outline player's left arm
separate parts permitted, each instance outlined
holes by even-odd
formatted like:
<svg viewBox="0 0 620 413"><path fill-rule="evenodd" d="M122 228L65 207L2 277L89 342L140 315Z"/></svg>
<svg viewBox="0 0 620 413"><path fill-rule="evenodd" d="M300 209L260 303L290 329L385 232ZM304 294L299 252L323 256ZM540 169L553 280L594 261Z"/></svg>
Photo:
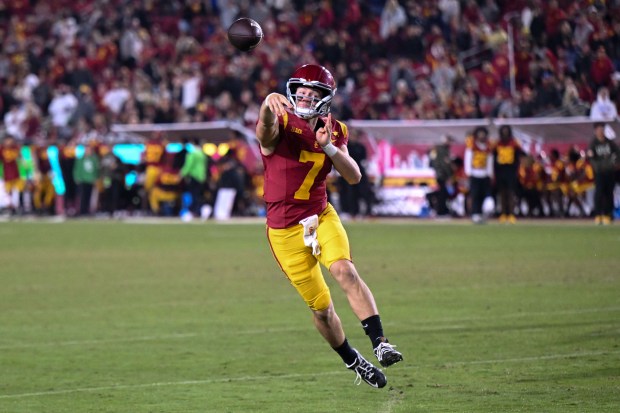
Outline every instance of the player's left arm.
<svg viewBox="0 0 620 413"><path fill-rule="evenodd" d="M346 145L336 146L331 142L332 132L332 119L331 114L328 114L327 119L324 126L320 127L316 132L316 140L326 154L330 157L335 168L346 181L350 184L356 184L360 182L361 178L361 172L359 167L353 158L349 154Z"/></svg>

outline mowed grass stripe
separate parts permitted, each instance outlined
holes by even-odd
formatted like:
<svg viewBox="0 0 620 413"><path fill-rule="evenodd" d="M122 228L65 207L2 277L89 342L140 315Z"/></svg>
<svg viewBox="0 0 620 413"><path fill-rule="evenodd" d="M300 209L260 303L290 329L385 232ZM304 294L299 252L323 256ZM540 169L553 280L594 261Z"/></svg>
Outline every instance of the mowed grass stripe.
<svg viewBox="0 0 620 413"><path fill-rule="evenodd" d="M72 393L106 391L113 390L128 390L140 388L172 386L205 385L216 383L224 383L242 381L284 380L288 379L308 377L318 377L340 375L351 375L350 371L342 370L325 372L301 374L291 374L267 376L258 375L254 376L232 377L224 377L216 379L202 380L187 380L171 382L163 382L108 386L67 389L15 394L0 395L0 399L22 398L29 397L49 396ZM444 366L459 366L486 364L519 363L526 363L550 360L579 358L612 355L620 354L620 350L616 351L607 351L561 354L553 354L529 357L488 360L462 361L444 362ZM390 372L397 368L401 370L414 370L420 368L421 366L403 364L392 368ZM429 367L436 366L437 364L424 366Z"/></svg>
<svg viewBox="0 0 620 413"><path fill-rule="evenodd" d="M620 307L612 307L608 308L599 308L532 313L520 313L506 314L490 317L473 317L457 319L432 320L424 321L413 321L405 327L414 326L415 332L426 333L450 331L466 331L475 327L464 324L457 324L435 325L446 323L465 323L475 321L491 322L502 319L541 317L546 318L553 315L574 315L598 313L611 313L620 311ZM151 336L124 337L81 340L75 340L44 342L35 342L0 344L0 350L5 350L25 348L63 346L104 345L118 343L124 343L188 339L207 336L207 333L179 333ZM230 335L246 335L283 334L308 331L310 326L301 326L297 327L270 327L231 331ZM620 328L620 321L615 318L611 320L595 320L592 324ZM554 324L546 324L545 327L562 328L573 328L573 323L566 325L558 322ZM541 330L543 326L512 326L521 330ZM392 322L384 323L385 328L393 328L402 329L406 326ZM348 330L358 327L355 325L347 325L344 329ZM425 324L436 324L430 327Z"/></svg>

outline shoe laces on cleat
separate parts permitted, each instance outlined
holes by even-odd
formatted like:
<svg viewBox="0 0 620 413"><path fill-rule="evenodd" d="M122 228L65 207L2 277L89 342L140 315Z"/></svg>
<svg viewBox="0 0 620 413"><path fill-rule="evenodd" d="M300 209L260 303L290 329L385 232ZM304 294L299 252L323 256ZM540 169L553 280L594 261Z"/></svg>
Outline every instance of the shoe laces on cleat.
<svg viewBox="0 0 620 413"><path fill-rule="evenodd" d="M369 362L356 350L357 355L357 359L350 365L345 366L356 373L356 377L353 384L360 385L362 381L363 381L375 388L381 388L385 386L387 382L384 374L379 369Z"/></svg>
<svg viewBox="0 0 620 413"><path fill-rule="evenodd" d="M386 341L382 341L374 350L375 355L380 363L384 367L388 367L398 362L403 360L402 354L395 349L395 346Z"/></svg>

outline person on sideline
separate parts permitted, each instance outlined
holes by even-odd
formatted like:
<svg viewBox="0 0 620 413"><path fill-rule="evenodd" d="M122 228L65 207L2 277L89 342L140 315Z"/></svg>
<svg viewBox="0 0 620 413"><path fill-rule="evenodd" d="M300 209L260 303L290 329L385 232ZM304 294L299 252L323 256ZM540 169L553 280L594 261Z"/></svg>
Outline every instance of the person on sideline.
<svg viewBox="0 0 620 413"><path fill-rule="evenodd" d="M19 164L21 160L21 146L12 135L7 135L0 145L0 168L2 168L5 191L9 199L9 204L8 206L10 214L15 214L23 209L23 200L22 195L26 187L26 181L20 175L19 169Z"/></svg>
<svg viewBox="0 0 620 413"><path fill-rule="evenodd" d="M436 212L438 218L445 218L450 216L450 210L448 206L448 202L450 195L447 186L452 184L453 176L453 170L450 145L455 141L451 135L444 135L440 137L440 142L434 146L429 155L431 167L434 169L438 188L437 193L437 199Z"/></svg>
<svg viewBox="0 0 620 413"><path fill-rule="evenodd" d="M494 164L494 174L496 181L496 187L499 197L501 208L500 222L516 223L515 211L516 195L519 176L518 171L520 164L520 159L524 152L519 143L515 138L513 134L512 129L509 125L502 125L499 129L499 140L494 146L493 152Z"/></svg>
<svg viewBox="0 0 620 413"><path fill-rule="evenodd" d="M614 141L608 139L605 135L605 124L601 122L594 123L594 136L588 148L587 155L592 165L594 172L595 191L594 198L594 207L595 223L607 225L611 223L613 216L613 210L614 206L613 195L615 184L615 179L614 174L620 158L620 150Z"/></svg>
<svg viewBox="0 0 620 413"><path fill-rule="evenodd" d="M100 177L101 166L99 157L96 151L96 141L92 141L84 146L84 153L82 157L77 158L74 165L73 174L74 179L77 185L79 198L79 210L78 215L83 216L87 216L91 214L91 201L93 190L97 181Z"/></svg>
<svg viewBox="0 0 620 413"><path fill-rule="evenodd" d="M469 177L472 217L472 221L477 224L484 223L483 206L484 200L491 194L491 181L493 178L493 171L494 159L491 146L488 137L489 133L487 127L480 126L474 129L473 136L467 137L466 144L464 166L466 175Z"/></svg>
<svg viewBox="0 0 620 413"><path fill-rule="evenodd" d="M186 180L187 190L191 194L192 200L190 207L190 211L194 217L200 217L201 211L204 201L205 184L207 176L207 157L202 148L198 139L192 139L190 150L186 156L180 172L181 177Z"/></svg>
<svg viewBox="0 0 620 413"><path fill-rule="evenodd" d="M319 264L325 266L344 291L353 310L371 341L375 355L384 368L403 360L402 355L385 337L376 303L369 288L358 274L351 258L348 237L336 211L327 201L326 178L333 166L350 183L358 183L361 178L360 169L347 151L348 133L346 125L332 118L329 108L336 91L336 84L330 72L322 66L310 64L297 69L287 83L287 96L277 93L268 94L261 106L256 128L265 171L264 197L267 210L267 236L273 255L282 270L312 311L315 326L322 336L343 360L347 368L355 372L357 385L362 381L376 388L384 387L387 381L383 372L367 360L348 343Z"/></svg>

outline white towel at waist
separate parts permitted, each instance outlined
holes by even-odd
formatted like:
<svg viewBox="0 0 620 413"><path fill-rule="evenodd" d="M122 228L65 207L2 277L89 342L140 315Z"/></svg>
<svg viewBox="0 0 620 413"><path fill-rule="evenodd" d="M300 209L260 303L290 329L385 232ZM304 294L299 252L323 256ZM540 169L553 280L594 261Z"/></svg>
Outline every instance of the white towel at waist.
<svg viewBox="0 0 620 413"><path fill-rule="evenodd" d="M303 236L305 245L312 248L312 254L316 256L320 255L320 248L317 237L317 230L319 223L318 215L316 214L304 219L298 222L304 227Z"/></svg>

